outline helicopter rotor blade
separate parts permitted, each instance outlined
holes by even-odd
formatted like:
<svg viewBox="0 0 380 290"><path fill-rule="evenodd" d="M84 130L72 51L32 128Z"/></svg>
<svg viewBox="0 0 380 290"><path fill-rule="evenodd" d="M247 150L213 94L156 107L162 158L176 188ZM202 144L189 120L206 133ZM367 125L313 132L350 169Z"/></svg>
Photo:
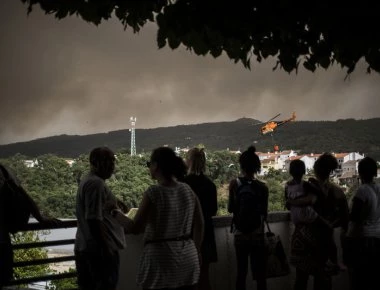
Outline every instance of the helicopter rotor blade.
<svg viewBox="0 0 380 290"><path fill-rule="evenodd" d="M282 114L277 114L277 115L266 122L266 123L271 121L275 119L276 118Z"/></svg>
<svg viewBox="0 0 380 290"><path fill-rule="evenodd" d="M263 125L261 124L265 124L268 122L259 122L261 123L256 123L252 124L252 126Z"/></svg>

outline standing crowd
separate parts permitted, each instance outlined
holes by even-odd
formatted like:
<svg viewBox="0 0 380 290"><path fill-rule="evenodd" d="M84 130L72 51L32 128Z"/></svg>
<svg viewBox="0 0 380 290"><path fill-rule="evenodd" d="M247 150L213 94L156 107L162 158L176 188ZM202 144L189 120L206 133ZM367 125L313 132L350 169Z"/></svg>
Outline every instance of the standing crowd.
<svg viewBox="0 0 380 290"><path fill-rule="evenodd" d="M151 176L157 182L145 191L140 205L133 219L126 216L128 209L111 191L106 183L115 170L115 155L109 148L101 147L92 150L89 159L91 172L80 181L76 201L76 213L78 225L74 248L79 288L87 290L113 290L117 287L119 276L119 251L126 246L125 235L144 233L144 245L138 267L137 284L143 289L179 289L183 290L200 289L212 289L209 276L209 266L218 260L212 217L217 213L217 190L215 185L206 175L206 156L203 149L194 148L189 151L185 161L167 147L161 147L154 150L147 165ZM338 166L337 160L333 155L326 153L319 157L314 166L314 177L305 180L305 164L300 160L292 161L289 169L292 179L285 184L286 207L290 210L291 219L294 224L289 261L295 267L296 275L294 290L306 290L309 276L314 277L314 290L332 290L332 276L348 270L352 290L378 289L376 278L379 267L377 263L380 259L380 186L374 182L377 172L377 164L372 158L366 157L359 162L358 170L361 183L349 204L343 190L330 180L331 175ZM237 267L236 290L245 290L249 264L259 290L267 290L268 246L264 233L267 222L270 188L256 177L262 165L252 145L239 156L241 175L230 181L228 210L232 215L231 233L233 233ZM13 255L10 236L12 232L6 213L10 185L23 188L13 175L4 166L0 166L0 289L12 279ZM43 224L55 226L60 220L44 217L27 193L23 191L25 202L30 209L30 214ZM341 232L340 237L344 258L339 262L334 233L338 227Z"/></svg>

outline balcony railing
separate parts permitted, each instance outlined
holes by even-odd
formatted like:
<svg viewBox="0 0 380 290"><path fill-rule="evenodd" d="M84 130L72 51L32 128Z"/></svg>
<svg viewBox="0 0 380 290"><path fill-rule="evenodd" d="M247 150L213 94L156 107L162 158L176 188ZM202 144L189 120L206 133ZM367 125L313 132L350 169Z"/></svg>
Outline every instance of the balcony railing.
<svg viewBox="0 0 380 290"><path fill-rule="evenodd" d="M37 282L58 280L63 279L76 277L76 272L63 273L60 273L24 278L13 280L9 283L9 286L16 285L26 285ZM43 241L28 243L17 244L13 244L13 250L40 248L56 246L69 245L73 245L75 241L74 239L63 239L61 240ZM69 256L57 257L53 257L44 259L40 259L23 261L19 261L14 263L14 268L57 263L69 261L75 261L75 255L67 255ZM30 223L24 228L20 231L32 231L47 230L58 229L77 228L77 220L69 220L67 221L62 221L59 226L51 227L45 227L37 223Z"/></svg>
<svg viewBox="0 0 380 290"><path fill-rule="evenodd" d="M231 216L214 217L215 232L218 256L218 262L210 264L210 274L212 289L217 290L231 290L235 288L236 263L233 242L233 236L230 232ZM138 262L143 248L142 235L134 236L127 236L127 248L121 252L120 276L118 290L135 290L140 289L136 284L136 276L138 269ZM289 220L289 212L273 212L269 214L268 218L272 231L281 237L286 252L289 253L290 247L290 239L293 228L292 224ZM292 267L290 276L281 277L272 279L268 279L268 289L279 290L291 290L294 283L295 272ZM76 273L72 273L56 274L13 281L12 285L26 284L37 281L47 281L75 277ZM73 244L73 239L49 241L28 244L14 245L14 249ZM73 256L58 258L52 258L40 260L18 262L15 266L37 265L41 264L75 260ZM333 278L333 289L348 289L348 273L343 273ZM76 221L66 221L57 228L72 228L76 227ZM37 224L29 224L24 230L43 230L47 229ZM256 285L248 273L247 282L247 289L256 289ZM336 241L341 256L341 250L338 235L336 232ZM312 289L312 279L310 279L310 289Z"/></svg>

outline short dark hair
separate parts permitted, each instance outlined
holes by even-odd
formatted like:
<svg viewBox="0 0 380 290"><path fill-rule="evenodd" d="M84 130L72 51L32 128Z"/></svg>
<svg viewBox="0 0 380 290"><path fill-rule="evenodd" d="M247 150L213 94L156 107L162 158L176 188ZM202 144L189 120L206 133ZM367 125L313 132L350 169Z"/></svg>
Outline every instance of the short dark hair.
<svg viewBox="0 0 380 290"><path fill-rule="evenodd" d="M255 152L256 152L256 148L254 146L250 146L247 150L243 152L239 158L239 163L242 170L247 174L255 174L261 171L261 163L259 158Z"/></svg>
<svg viewBox="0 0 380 290"><path fill-rule="evenodd" d="M173 176L177 178L178 180L183 181L186 174L187 169L183 159L175 154L174 150L168 147L160 147L155 149L152 153L151 157L151 161L156 163L158 168L161 170L163 176L168 179Z"/></svg>
<svg viewBox="0 0 380 290"><path fill-rule="evenodd" d="M328 179L332 171L338 168L338 162L336 158L330 153L323 153L316 161L314 165L314 171L316 176L321 179L324 180Z"/></svg>
<svg viewBox="0 0 380 290"><path fill-rule="evenodd" d="M375 176L376 178L377 174L377 165L375 160L370 157L366 157L359 161L358 168L359 176L363 179L367 181L372 181Z"/></svg>
<svg viewBox="0 0 380 290"><path fill-rule="evenodd" d="M115 161L114 153L112 150L107 147L98 147L93 149L90 153L89 160L91 165L96 169L98 169L111 161Z"/></svg>
<svg viewBox="0 0 380 290"><path fill-rule="evenodd" d="M300 178L306 173L306 169L305 164L302 160L298 159L291 161L289 167L289 172L293 177L294 178Z"/></svg>

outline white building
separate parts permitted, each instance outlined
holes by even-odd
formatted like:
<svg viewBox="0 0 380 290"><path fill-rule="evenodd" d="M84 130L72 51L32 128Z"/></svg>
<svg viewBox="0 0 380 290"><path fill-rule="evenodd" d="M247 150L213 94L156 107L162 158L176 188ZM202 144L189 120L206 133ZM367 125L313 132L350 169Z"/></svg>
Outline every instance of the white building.
<svg viewBox="0 0 380 290"><path fill-rule="evenodd" d="M68 167L72 167L75 162L75 160L71 159L65 159L65 162L70 166ZM116 156L115 154L115 158L118 158Z"/></svg>
<svg viewBox="0 0 380 290"><path fill-rule="evenodd" d="M281 161L285 162L287 159L298 155L297 154L295 151L291 150L287 150L285 151L279 152L279 156L281 160Z"/></svg>
<svg viewBox="0 0 380 290"><path fill-rule="evenodd" d="M351 161L356 161L360 160L364 158L364 155L362 155L357 152L352 152L350 153L333 153L333 154L336 158L338 162L338 169L336 170L336 174L339 176L344 173L343 166L344 163ZM352 164L348 164L346 167L346 170L348 167L352 167ZM357 169L357 164L356 166L356 171Z"/></svg>
<svg viewBox="0 0 380 290"><path fill-rule="evenodd" d="M38 165L38 161L36 160L24 160L24 163L26 167L31 168L32 168Z"/></svg>
<svg viewBox="0 0 380 290"><path fill-rule="evenodd" d="M321 154L316 154L310 153L312 154L308 154L297 156L293 156L286 160L285 163L285 170L288 171L289 171L290 162L297 159L302 160L305 164L306 172L307 172L313 169L314 165L314 164L317 159Z"/></svg>
<svg viewBox="0 0 380 290"><path fill-rule="evenodd" d="M348 161L343 163L342 166L342 174L346 173L350 173L357 174L358 166L358 160L350 160Z"/></svg>

